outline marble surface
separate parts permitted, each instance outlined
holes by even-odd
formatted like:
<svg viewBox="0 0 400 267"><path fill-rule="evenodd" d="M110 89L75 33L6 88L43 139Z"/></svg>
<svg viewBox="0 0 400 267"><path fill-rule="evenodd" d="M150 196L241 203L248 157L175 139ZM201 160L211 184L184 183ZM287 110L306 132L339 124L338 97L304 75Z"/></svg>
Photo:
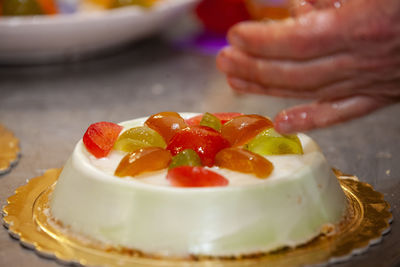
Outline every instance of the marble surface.
<svg viewBox="0 0 400 267"><path fill-rule="evenodd" d="M237 95L232 92L221 74L216 69L214 56L199 53L192 50L178 50L172 45L170 36L159 35L96 59L90 59L77 63L16 67L0 66L0 122L14 132L21 142L22 155L20 161L9 173L0 176L0 204L4 205L16 188L26 183L27 179L40 175L48 168L62 167L75 145L90 123L102 120L117 122L166 110L193 112L237 111L247 113L256 113L274 116L279 110L304 101L251 95ZM308 133L320 144L330 164L346 173L357 175L361 181L368 182L385 195L385 199L391 204L394 218L391 232L384 237L381 243L371 248L366 252L336 266L400 266L400 152L400 105L394 105L357 120ZM33 252L20 246L19 242L11 238L5 229L0 229L0 266L61 266L57 262L39 257Z"/></svg>

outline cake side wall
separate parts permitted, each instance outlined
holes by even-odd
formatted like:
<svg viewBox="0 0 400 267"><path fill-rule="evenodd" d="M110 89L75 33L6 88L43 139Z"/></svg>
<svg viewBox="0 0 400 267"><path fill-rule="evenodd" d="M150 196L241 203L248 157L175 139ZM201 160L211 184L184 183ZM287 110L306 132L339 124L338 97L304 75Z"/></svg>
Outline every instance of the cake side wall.
<svg viewBox="0 0 400 267"><path fill-rule="evenodd" d="M104 177L99 173L95 176L86 166L77 145L72 157L65 166L57 184L51 204L51 211L54 216L77 232L83 233L104 242L141 250L146 252L167 255L184 256L190 253L219 256L271 250L286 245L292 245L305 242L319 233L320 227L326 223L340 220L342 214L344 197L336 178L331 172L321 152L308 155L311 164L289 178L256 186L240 187L231 187L222 189L190 190L171 188L171 190L148 186L137 186L132 182L129 186L113 177Z"/></svg>

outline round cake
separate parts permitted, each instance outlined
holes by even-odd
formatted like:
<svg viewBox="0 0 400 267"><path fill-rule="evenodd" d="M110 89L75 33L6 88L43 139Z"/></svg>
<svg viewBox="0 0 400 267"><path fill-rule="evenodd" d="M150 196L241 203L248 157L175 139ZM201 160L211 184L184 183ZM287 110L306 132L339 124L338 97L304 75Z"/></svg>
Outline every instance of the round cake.
<svg viewBox="0 0 400 267"><path fill-rule="evenodd" d="M107 124L107 131L89 128L82 140L78 142L70 158L62 170L50 200L50 212L52 217L74 233L114 246L137 250L148 254L169 257L186 257L191 255L222 256L239 256L267 252L287 246L293 247L307 242L319 235L324 227L337 224L342 220L346 209L346 199L337 179L316 143L304 133L294 136L280 136L273 142L278 152L266 144L274 127L259 122L259 115L227 114L207 114L180 113L180 122L164 120L170 113L164 112L152 116L119 123L112 134ZM147 131L145 127L153 129L163 137L165 144L151 144L149 137L138 145L137 140L120 140L130 129ZM146 161L134 161L146 149L168 159L163 161L151 157ZM192 146L191 142L197 142L197 136L187 136L193 129L207 131L207 135L199 135L206 144ZM190 160L179 158L183 151L194 151L200 156L195 164ZM186 169L190 169L190 176L183 177L176 174ZM198 183L191 180L192 174L202 174ZM166 124L170 123L167 133L157 126ZM104 154L104 137L111 141ZM247 161L243 161L242 156L234 156L238 154L249 156ZM263 163L254 165L255 159ZM132 163L137 165L133 173ZM295 147L298 142L300 151Z"/></svg>

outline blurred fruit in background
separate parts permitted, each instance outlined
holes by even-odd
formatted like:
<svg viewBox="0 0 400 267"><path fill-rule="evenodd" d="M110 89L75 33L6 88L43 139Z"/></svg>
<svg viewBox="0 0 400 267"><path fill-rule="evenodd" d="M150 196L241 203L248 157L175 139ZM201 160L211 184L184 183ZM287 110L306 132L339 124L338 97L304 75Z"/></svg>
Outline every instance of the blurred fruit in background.
<svg viewBox="0 0 400 267"><path fill-rule="evenodd" d="M48 15L58 13L56 3L52 0L3 0L0 1L1 5L0 10L0 14L5 16L24 15L28 15L44 14Z"/></svg>
<svg viewBox="0 0 400 267"><path fill-rule="evenodd" d="M215 33L225 34L229 28L236 23L250 19L250 15L246 8L244 0L202 0L197 6L195 11L197 16L206 29Z"/></svg>
<svg viewBox="0 0 400 267"><path fill-rule="evenodd" d="M225 34L231 26L239 22L249 20L278 19L283 19L290 16L289 9L289 0L203 0L196 6L195 13L206 30L219 34Z"/></svg>
<svg viewBox="0 0 400 267"><path fill-rule="evenodd" d="M245 0L246 7L249 13L251 18L256 20L269 19L277 20L286 18L290 16L289 7L290 0Z"/></svg>
<svg viewBox="0 0 400 267"><path fill-rule="evenodd" d="M122 7L127 6L138 6L144 8L151 8L158 0L0 0L0 16L15 16L38 15L49 15L61 13L74 13L82 9L85 11L98 10L102 10Z"/></svg>

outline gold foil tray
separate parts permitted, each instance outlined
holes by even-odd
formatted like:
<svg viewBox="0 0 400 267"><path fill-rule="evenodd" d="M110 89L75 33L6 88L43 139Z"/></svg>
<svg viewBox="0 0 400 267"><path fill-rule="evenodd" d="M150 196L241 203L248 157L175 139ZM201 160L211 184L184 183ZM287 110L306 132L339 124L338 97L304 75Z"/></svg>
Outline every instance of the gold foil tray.
<svg viewBox="0 0 400 267"><path fill-rule="evenodd" d="M14 136L13 133L6 128L2 125L0 123L0 175L9 171L13 165L17 163L19 156L20 151L19 144L19 139Z"/></svg>
<svg viewBox="0 0 400 267"><path fill-rule="evenodd" d="M358 181L356 177L335 171L348 200L348 211L345 219L338 225L336 233L332 235L321 235L304 245L293 248L286 248L271 253L251 256L238 259L222 258L163 259L147 256L124 249L108 247L99 243L80 240L50 222L48 208L49 195L52 191L61 169L50 169L44 175L32 179L25 185L17 189L15 194L8 199L8 205L3 208L4 223L11 235L19 240L24 246L34 249L38 254L52 258L65 263L77 263L90 266L217 266L265 266L269 265L290 266L300 266L308 264L330 263L345 260L353 255L364 251L371 245L380 241L383 234L389 231L392 217L389 204L385 202L382 194L375 191L369 184Z"/></svg>

